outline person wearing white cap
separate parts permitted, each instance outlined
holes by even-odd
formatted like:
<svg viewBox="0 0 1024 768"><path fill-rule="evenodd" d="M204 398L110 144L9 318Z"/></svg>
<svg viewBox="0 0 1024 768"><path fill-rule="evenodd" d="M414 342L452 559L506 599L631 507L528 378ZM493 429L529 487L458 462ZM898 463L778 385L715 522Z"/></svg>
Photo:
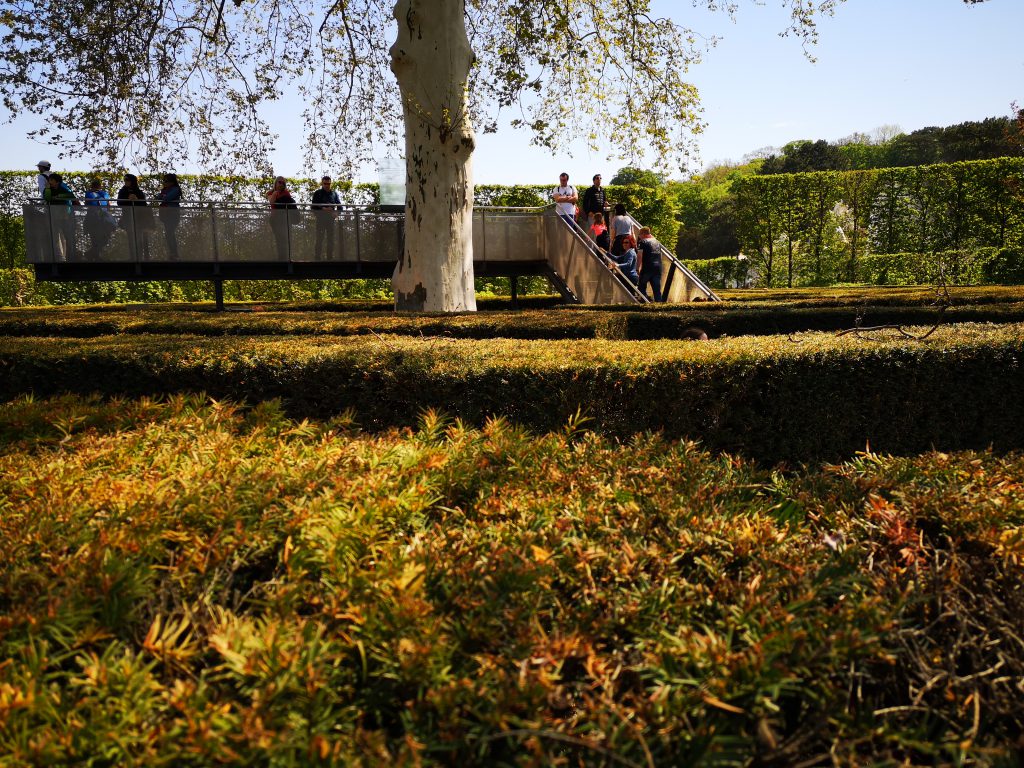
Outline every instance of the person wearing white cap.
<svg viewBox="0 0 1024 768"><path fill-rule="evenodd" d="M36 179L39 191L39 197L43 198L46 189L48 185L48 179L50 172L51 165L47 160L43 160L36 164L39 172Z"/></svg>
<svg viewBox="0 0 1024 768"><path fill-rule="evenodd" d="M52 244L47 225L49 213L44 213L46 208L34 205L26 208L26 239L27 257L30 262L37 262L48 261L52 258L51 249ZM38 174L36 178L38 187L38 198L45 198L51 166L49 161L41 160L37 165Z"/></svg>

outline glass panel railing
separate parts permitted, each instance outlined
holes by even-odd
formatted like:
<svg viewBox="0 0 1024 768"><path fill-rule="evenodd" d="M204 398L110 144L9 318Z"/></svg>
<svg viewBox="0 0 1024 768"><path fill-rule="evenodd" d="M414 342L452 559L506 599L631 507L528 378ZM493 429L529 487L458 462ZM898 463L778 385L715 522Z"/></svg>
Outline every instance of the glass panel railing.
<svg viewBox="0 0 1024 768"><path fill-rule="evenodd" d="M52 205L34 199L23 206L28 264L89 263L232 263L369 262L394 263L401 255L404 238L404 212L378 212L344 205L337 211L312 210L305 203L288 210L269 210L265 202L237 202L183 203L177 208L140 205L118 207L113 200L107 207ZM552 206L533 208L475 207L473 214L473 245L475 262L546 262L579 301L590 304L646 302L632 283L607 263L587 233L555 216ZM669 302L718 299L668 250L664 249L663 285Z"/></svg>

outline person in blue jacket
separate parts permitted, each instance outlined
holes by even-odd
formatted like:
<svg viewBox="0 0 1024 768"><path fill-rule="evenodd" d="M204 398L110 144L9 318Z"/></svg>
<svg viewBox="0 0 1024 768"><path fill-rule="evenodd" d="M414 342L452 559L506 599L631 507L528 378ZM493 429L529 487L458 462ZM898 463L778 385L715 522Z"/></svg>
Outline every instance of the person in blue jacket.
<svg viewBox="0 0 1024 768"><path fill-rule="evenodd" d="M103 187L102 182L98 179L93 179L90 184L90 188L85 194L85 202L86 214L83 227L89 237L91 244L85 255L90 259L98 257L100 253L108 244L117 225L109 206L110 195Z"/></svg>
<svg viewBox="0 0 1024 768"><path fill-rule="evenodd" d="M68 185L64 183L61 174L51 173L48 178L47 187L44 191L44 198L49 207L52 243L54 256L66 261L75 259L77 255L75 232L75 221L73 207L80 203Z"/></svg>
<svg viewBox="0 0 1024 768"><path fill-rule="evenodd" d="M621 254L611 254L609 259L617 265L620 272L624 275L636 286L639 278L636 267L637 261L636 243L633 239L632 235L624 235L620 241L622 249Z"/></svg>

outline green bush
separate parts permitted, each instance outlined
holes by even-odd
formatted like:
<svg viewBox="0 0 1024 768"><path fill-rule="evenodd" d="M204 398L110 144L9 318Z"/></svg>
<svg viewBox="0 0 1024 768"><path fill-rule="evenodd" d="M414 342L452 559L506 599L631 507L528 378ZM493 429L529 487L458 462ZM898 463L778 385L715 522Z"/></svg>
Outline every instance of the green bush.
<svg viewBox="0 0 1024 768"><path fill-rule="evenodd" d="M25 266L26 247L25 242L25 230L22 215L18 214L7 213L0 210L0 268L13 269Z"/></svg>
<svg viewBox="0 0 1024 768"><path fill-rule="evenodd" d="M683 263L706 285L713 288L721 288L743 286L747 283L749 270L749 261L745 259L738 259L734 257L717 257L719 258L696 260L687 260Z"/></svg>
<svg viewBox="0 0 1024 768"><path fill-rule="evenodd" d="M39 294L39 286L36 282L33 270L26 268L18 268L16 269L0 269L0 307L15 307L48 303L45 298Z"/></svg>
<svg viewBox="0 0 1024 768"><path fill-rule="evenodd" d="M993 249L992 253L982 260L981 269L982 282L991 284L1020 285L1024 284L1024 251L1011 249Z"/></svg>
<svg viewBox="0 0 1024 768"><path fill-rule="evenodd" d="M676 217L678 206L676 199L665 187L651 188L634 185L628 186L607 186L607 199L612 207L619 203L623 204L630 215L644 226L650 227L655 238L671 252L675 252L679 226ZM579 188L581 199L585 188Z"/></svg>

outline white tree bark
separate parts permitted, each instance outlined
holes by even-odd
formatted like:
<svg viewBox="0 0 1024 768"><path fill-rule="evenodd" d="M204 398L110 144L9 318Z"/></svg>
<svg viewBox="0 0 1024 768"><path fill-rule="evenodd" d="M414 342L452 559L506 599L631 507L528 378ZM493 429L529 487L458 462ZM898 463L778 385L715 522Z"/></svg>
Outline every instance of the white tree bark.
<svg viewBox="0 0 1024 768"><path fill-rule="evenodd" d="M407 167L404 252L392 278L397 310L440 311L475 310L472 229L473 191L471 160L475 142L467 111L467 83L474 56L467 37L465 23L465 0L397 0L394 11L398 24L398 37L391 49L391 67L397 79L403 99Z"/></svg>

